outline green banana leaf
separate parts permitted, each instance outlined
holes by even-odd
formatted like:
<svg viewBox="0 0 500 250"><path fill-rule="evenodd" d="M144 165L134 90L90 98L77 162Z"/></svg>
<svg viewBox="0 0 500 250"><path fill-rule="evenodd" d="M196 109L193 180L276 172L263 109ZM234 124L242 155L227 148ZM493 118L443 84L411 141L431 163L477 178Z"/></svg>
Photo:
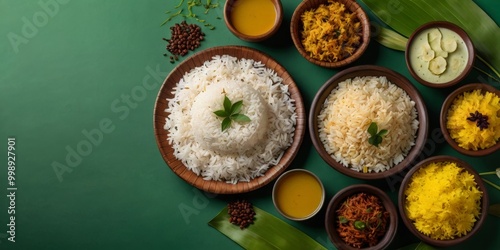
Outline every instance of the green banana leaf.
<svg viewBox="0 0 500 250"><path fill-rule="evenodd" d="M425 242L420 242L418 243L412 244L402 248L397 249L399 250L435 250L437 249L433 247L424 243Z"/></svg>
<svg viewBox="0 0 500 250"><path fill-rule="evenodd" d="M488 213L495 216L500 217L500 204L493 204L492 206L491 204L488 210Z"/></svg>
<svg viewBox="0 0 500 250"><path fill-rule="evenodd" d="M226 207L215 217L211 220L208 224L216 229L246 249L257 249L261 250L270 249L291 249L309 249L313 250L318 249L326 249L326 248L299 230L276 217L254 206L255 214L256 212L254 223L242 230L237 226L230 223Z"/></svg>
<svg viewBox="0 0 500 250"><path fill-rule="evenodd" d="M498 45L500 40L500 27L476 4L471 0L448 0L444 1L428 0L408 0L392 2L377 0L361 0L374 14L390 27L404 36L409 37L414 30L425 23L432 21L449 21L459 26L466 31L472 40L479 58L494 71L496 75L500 77L500 50Z"/></svg>

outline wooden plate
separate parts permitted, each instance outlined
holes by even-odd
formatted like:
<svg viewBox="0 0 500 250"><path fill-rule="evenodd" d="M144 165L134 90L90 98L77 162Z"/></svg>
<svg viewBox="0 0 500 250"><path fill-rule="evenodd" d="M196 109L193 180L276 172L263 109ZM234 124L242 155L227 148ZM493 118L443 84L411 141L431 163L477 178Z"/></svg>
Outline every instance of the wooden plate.
<svg viewBox="0 0 500 250"><path fill-rule="evenodd" d="M291 163L295 157L302 142L305 133L306 119L304 104L299 90L291 76L279 63L267 55L257 50L241 46L222 46L208 49L201 51L180 63L177 67L172 70L163 83L159 91L155 105L153 119L155 136L158 147L163 158L172 171L188 183L200 189L211 193L222 194L232 194L243 193L255 190L267 184L279 176ZM235 57L239 59L244 58L262 62L266 67L275 71L283 80L283 84L288 85L291 98L295 101L297 117L295 131L292 144L284 153L281 159L277 165L271 166L263 176L253 179L249 182L239 182L236 184L232 184L221 181L207 181L186 168L173 154L173 149L167 140L168 135L166 130L164 130L165 120L169 114L165 111L168 105L167 99L173 98L173 89L185 73L196 67L200 66L206 61L210 61L215 55L227 55Z"/></svg>

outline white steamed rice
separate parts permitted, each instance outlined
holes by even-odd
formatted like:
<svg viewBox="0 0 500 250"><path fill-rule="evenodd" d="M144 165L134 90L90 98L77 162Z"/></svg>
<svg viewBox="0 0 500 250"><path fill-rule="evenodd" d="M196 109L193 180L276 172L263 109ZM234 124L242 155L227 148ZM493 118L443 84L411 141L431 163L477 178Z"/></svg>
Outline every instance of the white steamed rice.
<svg viewBox="0 0 500 250"><path fill-rule="evenodd" d="M164 129L168 131L168 140L174 150L174 155L190 170L208 180L224 181L234 183L241 181L248 181L265 173L269 167L278 163L285 149L292 144L296 121L296 116L294 100L290 98L288 86L282 83L282 79L272 70L267 68L260 62L248 59L239 59L226 55L212 57L212 59L186 73L174 89L174 98L168 100L168 107L165 111L169 113ZM222 118L216 116L213 112L221 109L225 94L233 103L240 100L244 101L241 113L246 115L252 120L247 123L232 122L231 127L225 131L221 131L221 124Z"/></svg>
<svg viewBox="0 0 500 250"><path fill-rule="evenodd" d="M367 172L379 172L386 171L402 161L415 143L416 134L419 124L415 104L404 90L389 81L384 77L365 76L346 80L340 83L338 87L334 89L326 100L318 117L319 135L327 151L335 160L352 169L361 172L365 166ZM368 140L370 136L367 130L371 122L376 122L379 130L388 129L388 134L383 137L382 143L377 146L369 144Z"/></svg>

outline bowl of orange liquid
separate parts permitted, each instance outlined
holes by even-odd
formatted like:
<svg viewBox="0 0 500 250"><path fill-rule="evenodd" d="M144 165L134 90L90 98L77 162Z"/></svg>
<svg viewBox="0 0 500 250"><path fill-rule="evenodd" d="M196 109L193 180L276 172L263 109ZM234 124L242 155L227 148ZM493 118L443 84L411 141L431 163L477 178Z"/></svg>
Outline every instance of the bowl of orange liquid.
<svg viewBox="0 0 500 250"><path fill-rule="evenodd" d="M224 11L224 19L227 27L234 35L243 40L251 42L259 42L267 39L274 35L278 30L281 24L283 17L283 8L280 0L229 0L225 2Z"/></svg>
<svg viewBox="0 0 500 250"><path fill-rule="evenodd" d="M278 178L274 185L272 193L272 200L278 212L286 218L291 220L300 221L310 219L320 211L323 205L325 197L325 192L323 184L315 174L305 169L294 169L286 172Z"/></svg>

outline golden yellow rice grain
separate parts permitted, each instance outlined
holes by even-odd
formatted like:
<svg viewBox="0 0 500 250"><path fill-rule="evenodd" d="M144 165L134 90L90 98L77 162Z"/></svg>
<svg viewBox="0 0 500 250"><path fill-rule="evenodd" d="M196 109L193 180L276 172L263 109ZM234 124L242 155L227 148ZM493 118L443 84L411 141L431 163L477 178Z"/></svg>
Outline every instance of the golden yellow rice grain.
<svg viewBox="0 0 500 250"><path fill-rule="evenodd" d="M436 163L431 163L415 172L405 192L406 198L406 209L408 216L413 222L417 230L432 238L441 240L452 239L465 235L470 232L480 213L480 205L482 193L478 188L473 175L459 167L456 163L450 162L440 162Z"/></svg>
<svg viewBox="0 0 500 250"><path fill-rule="evenodd" d="M458 96L453 102L448 112L446 126L451 136L457 143L461 147L465 149L472 150L486 149L496 144L500 138L500 97L491 92L482 93L481 90L474 90ZM467 120L471 113L475 113L477 111L483 115L488 116L488 128L484 129L480 129L475 122Z"/></svg>

